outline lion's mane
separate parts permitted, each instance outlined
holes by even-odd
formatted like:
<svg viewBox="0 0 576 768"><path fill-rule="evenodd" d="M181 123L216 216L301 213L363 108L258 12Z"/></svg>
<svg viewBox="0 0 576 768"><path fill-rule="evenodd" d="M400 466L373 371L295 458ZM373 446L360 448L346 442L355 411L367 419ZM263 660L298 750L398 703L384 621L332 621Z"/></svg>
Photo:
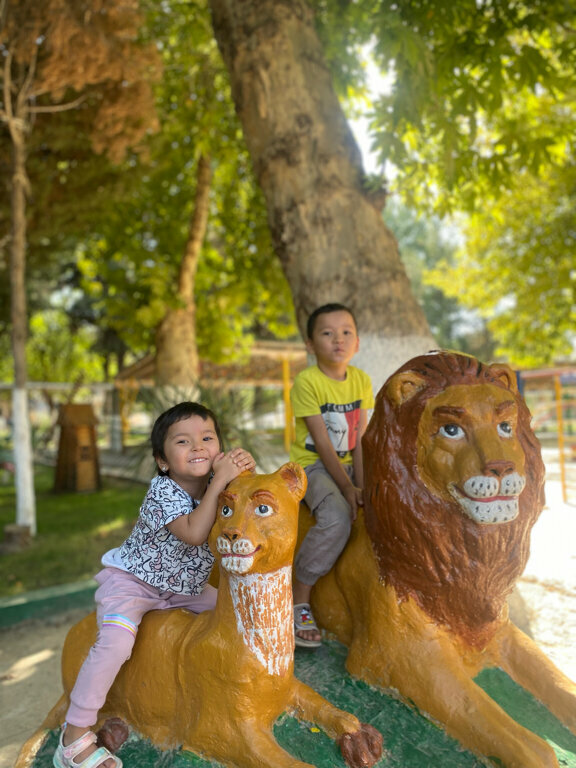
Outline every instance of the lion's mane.
<svg viewBox="0 0 576 768"><path fill-rule="evenodd" d="M544 501L543 489L544 469L539 445L530 427L530 413L522 397L506 378L498 374L495 366L486 366L474 358L454 353L437 352L413 358L396 372L414 371L425 379L426 385L409 400L396 407L387 396L387 382L378 393L374 413L363 441L365 472L365 518L383 580L394 587L400 599L413 598L432 619L448 627L474 647L483 647L496 630L503 606L528 559L530 531L541 511ZM417 444L419 422L428 399L454 385L491 383L508 389L515 398L519 408L518 438L525 454L526 486L519 499L519 514L515 520L498 525L481 525L464 515L456 502L446 502L433 495L423 484L418 471Z"/></svg>

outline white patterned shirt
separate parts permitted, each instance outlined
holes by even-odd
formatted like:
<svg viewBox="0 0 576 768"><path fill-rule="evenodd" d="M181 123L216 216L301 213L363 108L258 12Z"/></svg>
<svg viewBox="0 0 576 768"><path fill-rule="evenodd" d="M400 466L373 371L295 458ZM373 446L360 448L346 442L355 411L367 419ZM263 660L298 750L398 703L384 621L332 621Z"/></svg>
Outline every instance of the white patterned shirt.
<svg viewBox="0 0 576 768"><path fill-rule="evenodd" d="M131 533L121 546L106 553L102 559L102 565L116 567L127 571L161 591L197 595L202 592L211 572L214 558L206 542L199 546L189 545L172 534L166 526L180 516L191 513L201 503L193 498L168 476L157 476L152 480L139 512L139 517Z"/></svg>

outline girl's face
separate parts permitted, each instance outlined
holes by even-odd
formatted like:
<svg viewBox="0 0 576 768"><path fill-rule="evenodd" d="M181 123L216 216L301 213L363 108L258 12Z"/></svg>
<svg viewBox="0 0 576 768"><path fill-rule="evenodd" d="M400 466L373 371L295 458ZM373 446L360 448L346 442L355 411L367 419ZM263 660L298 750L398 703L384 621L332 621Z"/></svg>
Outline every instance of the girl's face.
<svg viewBox="0 0 576 768"><path fill-rule="evenodd" d="M164 453L166 460L156 457L157 462L163 471L167 472L171 478L187 491L189 486L196 491L198 480L207 480L210 474L215 457L221 452L220 445L213 420L208 417L205 421L201 416L194 415L176 422L169 427L164 444Z"/></svg>

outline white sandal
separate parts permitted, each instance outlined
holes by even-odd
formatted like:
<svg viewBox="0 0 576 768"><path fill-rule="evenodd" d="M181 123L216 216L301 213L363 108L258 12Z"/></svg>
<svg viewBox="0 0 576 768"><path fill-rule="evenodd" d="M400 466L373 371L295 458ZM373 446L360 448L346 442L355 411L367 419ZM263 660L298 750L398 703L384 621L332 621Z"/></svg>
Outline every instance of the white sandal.
<svg viewBox="0 0 576 768"><path fill-rule="evenodd" d="M295 642L296 646L311 648L316 648L322 646L322 641L306 639L296 633L303 631L319 631L308 603L300 603L294 605L294 620Z"/></svg>
<svg viewBox="0 0 576 768"><path fill-rule="evenodd" d="M80 763L74 761L74 757L85 750L97 741L96 735L89 730L69 745L65 746L63 743L63 734L65 729L63 728L60 734L59 743L53 758L53 762L54 768L96 768L102 765L107 760L112 758L115 762L115 768L122 768L123 764L121 760L104 747L99 748Z"/></svg>

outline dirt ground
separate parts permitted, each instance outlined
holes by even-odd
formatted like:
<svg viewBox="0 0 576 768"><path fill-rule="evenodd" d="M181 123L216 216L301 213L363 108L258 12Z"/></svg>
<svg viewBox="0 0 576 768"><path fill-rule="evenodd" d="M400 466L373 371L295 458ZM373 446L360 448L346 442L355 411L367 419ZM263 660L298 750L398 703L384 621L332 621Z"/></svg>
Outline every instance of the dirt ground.
<svg viewBox="0 0 576 768"><path fill-rule="evenodd" d="M49 619L24 621L9 628L0 630L0 768L13 768L20 747L40 724L49 710L63 692L60 680L60 655L64 639L69 627L87 613L84 609L59 614Z"/></svg>
<svg viewBox="0 0 576 768"><path fill-rule="evenodd" d="M546 481L547 506L533 529L530 560L511 602L511 610L517 623L530 634L562 671L576 681L576 507L563 504L560 485L557 481ZM13 768L20 747L39 725L61 693L60 672L60 653L67 629L87 611L82 609L56 615L48 619L24 621L7 629L0 630L0 768Z"/></svg>

